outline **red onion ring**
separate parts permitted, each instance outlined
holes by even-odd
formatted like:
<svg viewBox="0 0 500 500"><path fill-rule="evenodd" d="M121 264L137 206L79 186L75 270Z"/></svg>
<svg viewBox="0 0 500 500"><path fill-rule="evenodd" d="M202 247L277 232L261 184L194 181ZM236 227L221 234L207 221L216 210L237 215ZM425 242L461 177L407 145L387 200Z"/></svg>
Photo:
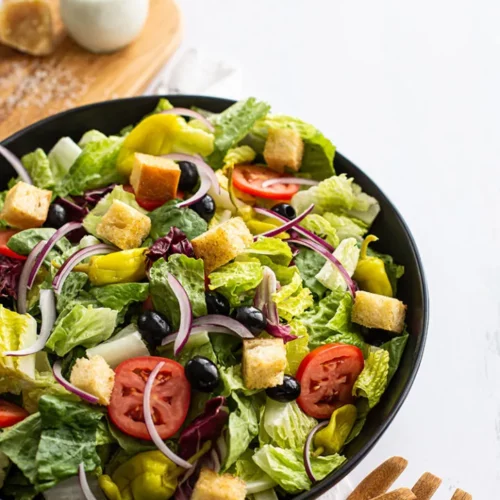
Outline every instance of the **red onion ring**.
<svg viewBox="0 0 500 500"><path fill-rule="evenodd" d="M86 500L97 500L95 496L93 494L88 483L86 474L85 471L84 464L83 462L79 464L79 474L78 472L80 485L83 494Z"/></svg>
<svg viewBox="0 0 500 500"><path fill-rule="evenodd" d="M66 260L56 274L52 282L52 285L56 294L60 294L65 281L75 266L86 258L96 255L109 254L117 251L117 249L109 245L103 244L97 244L82 249L78 251Z"/></svg>
<svg viewBox="0 0 500 500"><path fill-rule="evenodd" d="M40 333L34 344L27 348L21 350L4 352L3 356L26 356L34 354L42 350L45 346L50 336L52 329L57 317L57 314L54 293L52 289L42 289L40 292L40 306L42 321Z"/></svg>
<svg viewBox="0 0 500 500"><path fill-rule="evenodd" d="M278 184L288 184L301 185L314 186L319 184L319 181L311 180L313 179L308 179L292 177L284 177L280 178L275 178L266 180L262 183L262 187L265 188Z"/></svg>
<svg viewBox="0 0 500 500"><path fill-rule="evenodd" d="M62 385L65 389L91 404L98 404L98 399L97 397L82 390L73 385L65 379L62 375L62 368L61 361L59 360L54 363L52 368L54 377L60 385Z"/></svg>
<svg viewBox="0 0 500 500"><path fill-rule="evenodd" d="M24 182L33 186L33 182L28 172L20 160L20 159L7 149L0 145L0 155L2 155L14 169L21 179Z"/></svg>
<svg viewBox="0 0 500 500"><path fill-rule="evenodd" d="M164 455L177 465L186 469L191 469L193 466L171 451L161 438L154 424L152 417L151 398L151 394L154 382L157 376L164 364L164 362L159 362L149 376L144 390L143 407L144 418L147 429L153 442Z"/></svg>
<svg viewBox="0 0 500 500"><path fill-rule="evenodd" d="M18 290L17 309L20 314L25 314L27 311L27 295L28 287L27 285L30 274L36 259L39 254L47 242L43 240L36 245L30 253L22 269L20 277L18 286Z"/></svg>
<svg viewBox="0 0 500 500"><path fill-rule="evenodd" d="M324 247L331 252L335 251L334 247L327 242L323 239L316 235L312 232L299 225L292 229L299 234L316 242ZM258 214L271 217L286 223L288 219L282 216L271 210L259 207L254 207L254 211Z"/></svg>
<svg viewBox="0 0 500 500"><path fill-rule="evenodd" d="M178 334L176 337L174 345L174 355L178 356L188 340L191 332L192 322L192 309L189 297L186 291L178 279L168 272L167 280L179 303L180 311L180 322Z"/></svg>
<svg viewBox="0 0 500 500"><path fill-rule="evenodd" d="M192 326L189 336L189 340L190 339L197 336L207 332L210 333L218 333L229 334L235 336L239 336L233 331L227 328L220 326L210 325L200 325ZM163 339L161 345L164 346L169 344L175 341L178 335L178 332L174 332L173 334L170 334Z"/></svg>
<svg viewBox="0 0 500 500"><path fill-rule="evenodd" d="M314 204L311 204L305 211L294 219L288 221L281 226L271 230L265 232L254 237L254 241L257 241L261 237L271 237L275 236L292 228L295 228L305 217L311 213L314 208Z"/></svg>
<svg viewBox="0 0 500 500"><path fill-rule="evenodd" d="M161 112L160 114L167 114L182 116L187 116L192 118L197 119L203 123L212 133L215 131L215 128L211 122L205 117L199 113L193 110L186 108L182 108L174 108L167 110Z"/></svg>
<svg viewBox="0 0 500 500"><path fill-rule="evenodd" d="M47 242L38 256L30 273L27 285L30 290L32 287L37 273L46 257L60 239L70 232L83 227L82 223L78 222L70 222L65 224L54 233Z"/></svg>
<svg viewBox="0 0 500 500"><path fill-rule="evenodd" d="M193 321L193 326L205 326L209 325L225 327L235 333L239 336L243 338L254 338L254 336L243 324L236 320L227 316L212 314L204 316L198 318Z"/></svg>
<svg viewBox="0 0 500 500"><path fill-rule="evenodd" d="M301 238L299 238L286 240L288 244L300 245L305 246L315 251L324 257L332 263L336 267L343 277L346 283L353 298L355 297L356 292L357 288L356 285L346 270L338 259L334 255L329 252L322 246L313 241Z"/></svg>
<svg viewBox="0 0 500 500"><path fill-rule="evenodd" d="M304 463L306 472L311 482L314 483L317 481L312 470L312 465L310 459L310 446L313 438L317 431L325 427L329 424L328 420L325 421L318 424L310 431L308 435L304 446L303 455Z"/></svg>

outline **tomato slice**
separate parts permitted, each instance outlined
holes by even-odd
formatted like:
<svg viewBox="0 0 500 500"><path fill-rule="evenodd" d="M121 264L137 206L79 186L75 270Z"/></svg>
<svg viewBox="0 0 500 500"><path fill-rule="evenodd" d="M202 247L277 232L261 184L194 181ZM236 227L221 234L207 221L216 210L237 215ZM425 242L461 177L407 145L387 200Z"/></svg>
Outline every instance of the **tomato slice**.
<svg viewBox="0 0 500 500"><path fill-rule="evenodd" d="M183 366L168 358L147 356L128 359L120 364L115 370L115 383L111 397L108 413L113 423L123 432L136 438L152 440L144 422L143 403L143 396L146 383L149 376L159 362L165 362L155 380L152 390L151 400L153 411L153 421L161 438L165 439L174 435L182 425L187 415L190 402L191 388L185 376Z"/></svg>
<svg viewBox="0 0 500 500"><path fill-rule="evenodd" d="M289 200L299 191L299 186L292 184L275 184L266 188L261 185L267 180L289 176L277 173L268 168L259 166L249 165L240 165L234 168L232 178L234 187L248 194L262 198L282 200Z"/></svg>
<svg viewBox="0 0 500 500"><path fill-rule="evenodd" d="M0 399L0 428L9 427L25 419L29 414L26 410L12 403Z"/></svg>
<svg viewBox="0 0 500 500"><path fill-rule="evenodd" d="M19 254L11 250L7 245L8 242L11 237L19 231L15 230L2 230L0 233L0 254L14 259L22 260L26 260L27 257Z"/></svg>
<svg viewBox="0 0 500 500"><path fill-rule="evenodd" d="M144 209L148 211L152 211L161 206L165 203L164 201L152 200L147 199L143 198L138 198L136 195L136 200L139 205L140 206ZM130 185L124 185L123 188L126 191L135 195L133 187Z"/></svg>
<svg viewBox="0 0 500 500"><path fill-rule="evenodd" d="M297 401L302 410L307 414L318 419L328 419L337 408L353 402L352 389L355 382L364 367L364 360L362 351L356 346L335 343L322 346L309 353L301 362L296 377L301 385L301 393Z"/></svg>

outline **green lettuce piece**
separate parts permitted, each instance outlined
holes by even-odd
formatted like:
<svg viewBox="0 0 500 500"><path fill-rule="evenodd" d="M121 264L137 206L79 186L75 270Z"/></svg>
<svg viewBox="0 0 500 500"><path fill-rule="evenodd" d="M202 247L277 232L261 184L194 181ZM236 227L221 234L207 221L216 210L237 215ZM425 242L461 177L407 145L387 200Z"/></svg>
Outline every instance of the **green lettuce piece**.
<svg viewBox="0 0 500 500"><path fill-rule="evenodd" d="M56 183L61 181L66 176L67 176L70 169L82 152L81 147L74 142L70 137L62 137L56 144L48 154L48 158L50 162L50 166Z"/></svg>
<svg viewBox="0 0 500 500"><path fill-rule="evenodd" d="M353 387L353 395L358 397L362 396L368 399L368 403L370 408L374 407L378 403L388 384L389 362L390 357L389 352L384 349L373 348L365 362L363 370L356 381Z"/></svg>
<svg viewBox="0 0 500 500"><path fill-rule="evenodd" d="M224 334L219 334L211 333L210 336L211 342L218 361L218 365L227 366L232 366L240 363L242 354L242 343L240 338L235 337Z"/></svg>
<svg viewBox="0 0 500 500"><path fill-rule="evenodd" d="M350 276L354 274L359 258L360 252L356 239L352 238L344 239L335 250L333 254L339 261ZM335 290L339 288L343 290L347 290L347 284L344 278L336 266L328 260L320 271L316 276L316 279L327 288L331 290Z"/></svg>
<svg viewBox="0 0 500 500"><path fill-rule="evenodd" d="M316 214L310 214L304 218L300 225L306 229L312 232L326 241L335 248L339 245L340 241L335 228L333 227L327 219L320 215Z"/></svg>
<svg viewBox="0 0 500 500"><path fill-rule="evenodd" d="M32 500L36 497L37 493L34 487L16 465L12 465L7 476L3 487L1 491L7 498L17 500Z"/></svg>
<svg viewBox="0 0 500 500"><path fill-rule="evenodd" d="M246 389L243 379L241 363L230 366L219 366L219 373L223 388L220 395L227 397L231 395L235 391L239 391L246 396L250 396L260 391L259 389L255 390Z"/></svg>
<svg viewBox="0 0 500 500"><path fill-rule="evenodd" d="M66 308L76 302L77 298L82 291L88 280L87 274L79 272L71 272L63 284L62 292L56 296L57 311L60 313Z"/></svg>
<svg viewBox="0 0 500 500"><path fill-rule="evenodd" d="M252 97L245 100L239 101L231 106L221 113L212 117L211 120L215 127L215 134L214 151L207 157L208 163L215 169L220 169L223 165L225 156L229 150L236 145L250 132L256 121L264 117L269 112L270 107L267 103L259 101Z"/></svg>
<svg viewBox="0 0 500 500"><path fill-rule="evenodd" d="M122 186L116 186L113 191L100 200L96 206L86 216L83 221L83 225L87 232L97 237L96 229L104 216L115 200L120 201L126 204L142 213L146 213L137 203L134 195L125 191Z"/></svg>
<svg viewBox="0 0 500 500"><path fill-rule="evenodd" d="M355 196L354 202L352 208L346 212L348 216L359 220L363 223L370 227L373 222L380 211L380 207L378 202L375 198L370 196L363 192L360 186L356 184L353 184L353 189Z"/></svg>
<svg viewBox="0 0 500 500"><path fill-rule="evenodd" d="M314 300L309 289L303 288L301 276L297 268L296 271L290 283L281 287L278 291L272 294L272 298L277 307L279 316L289 322L296 316L301 315L306 310L314 304Z"/></svg>
<svg viewBox="0 0 500 500"><path fill-rule="evenodd" d="M26 314L22 315L7 309L0 304L0 393L7 392L19 393L21 389L25 387L35 379L35 355L23 356L24 357L12 356L3 356L4 351L13 351L26 348L30 346L36 341L37 335L37 326L34 318Z"/></svg>
<svg viewBox="0 0 500 500"><path fill-rule="evenodd" d="M108 423L109 432L121 449L132 455L139 453L156 449L156 447L153 442L135 438L126 434L122 432L115 426L111 423Z"/></svg>
<svg viewBox="0 0 500 500"><path fill-rule="evenodd" d="M258 418L258 408L256 408L256 401L255 397L246 397L235 392L231 394L232 403L235 405L235 410L230 412L228 424L227 437L228 453L224 465L224 470L229 469L248 448L253 439L257 436L259 431Z"/></svg>
<svg viewBox="0 0 500 500"><path fill-rule="evenodd" d="M252 459L253 455L253 450L248 450L242 454L235 464L235 475L247 483L247 494L251 494L257 491L261 492L275 487L278 484L270 478L262 469L260 469Z"/></svg>
<svg viewBox="0 0 500 500"><path fill-rule="evenodd" d="M107 136L101 132L97 130L93 129L88 131L84 133L80 140L79 139L78 146L81 148L83 148L88 144L92 142L99 142L104 140L107 139Z"/></svg>
<svg viewBox="0 0 500 500"><path fill-rule="evenodd" d="M264 118L256 122L251 132L251 137L249 139L250 144L259 148L258 151L262 153L269 128L289 128L293 129L299 133L304 142L304 151L300 169L300 173L306 176L320 181L335 174L333 163L335 152L335 147L330 140L325 137L322 133L313 126L296 118L280 115L269 115Z"/></svg>
<svg viewBox="0 0 500 500"><path fill-rule="evenodd" d="M288 266L293 258L293 255L289 245L279 238L261 238L250 245L245 251L245 255L259 259L259 260L263 257L267 257L274 264L284 266ZM263 265L267 265L267 260L264 262L261 261Z"/></svg>
<svg viewBox="0 0 500 500"><path fill-rule="evenodd" d="M362 221L343 215L338 215L331 212L327 212L322 215L331 225L336 231L338 237L341 241L347 238L355 237L358 242L362 241L364 236L367 232L368 228Z"/></svg>
<svg viewBox="0 0 500 500"><path fill-rule="evenodd" d="M155 210L149 213L151 221L151 229L150 236L155 240L164 236L170 231L171 227L176 227L185 233L188 239L191 240L207 231L208 227L206 221L199 216L195 211L188 208L177 208L176 205L179 201L173 200Z"/></svg>
<svg viewBox="0 0 500 500"><path fill-rule="evenodd" d="M93 141L86 144L78 157L60 183L55 189L60 196L73 195L81 195L84 191L107 186L114 183L123 184L127 180L116 170L116 161L124 138L114 136L98 141Z"/></svg>
<svg viewBox="0 0 500 500"><path fill-rule="evenodd" d="M253 461L288 493L295 494L311 488L311 483L306 473L303 458L303 450L284 449L267 444L259 449L253 456ZM317 480L321 480L333 471L340 467L345 461L345 457L336 454L326 456L310 457L311 465L314 475Z"/></svg>
<svg viewBox="0 0 500 500"><path fill-rule="evenodd" d="M394 263L393 257L387 254L380 253L368 247L367 254L369 256L373 256L379 258L384 262L384 266L391 285L393 291L393 295L396 296L397 292L397 287L398 281L403 275L405 270L404 266Z"/></svg>
<svg viewBox="0 0 500 500"><path fill-rule="evenodd" d="M259 438L260 445L271 444L284 448L290 448L296 450L303 449L308 434L317 423L316 419L308 416L300 409L295 401L287 403L283 403L267 398L266 404L260 419Z"/></svg>
<svg viewBox="0 0 500 500"><path fill-rule="evenodd" d="M107 308L94 308L90 306L87 307L77 303L68 314L58 321L46 346L57 354L62 357L75 347L80 345L85 347L90 348L108 339L112 334L116 325L117 311Z"/></svg>
<svg viewBox="0 0 500 500"><path fill-rule="evenodd" d="M23 156L21 160L23 165L30 175L35 185L36 186L42 189L50 189L54 186L55 180L50 165L49 159L45 153L40 147L33 152Z"/></svg>
<svg viewBox="0 0 500 500"><path fill-rule="evenodd" d="M167 276L169 272L178 279L188 294L191 304L193 315L195 317L206 315L207 311L205 297L205 282L204 265L203 260L199 259L190 258L182 254L175 254L170 256L167 262L163 259L156 261L150 271L150 292L155 308L167 317L175 329L179 328L180 318L180 310L178 301L170 286L167 281Z"/></svg>
<svg viewBox="0 0 500 500"><path fill-rule="evenodd" d="M389 354L389 366L387 378L387 383L388 385L398 368L406 346L407 342L409 338L409 334L404 331L403 335L392 338L391 340L381 345L380 348L386 350Z"/></svg>
<svg viewBox="0 0 500 500"><path fill-rule="evenodd" d="M351 317L353 302L352 296L349 293L345 293L342 297L334 314L325 325L330 329L341 334L349 335L358 328L354 326L351 321Z"/></svg>
<svg viewBox="0 0 500 500"><path fill-rule="evenodd" d="M38 243L45 240L46 242L57 230L50 228L34 228L21 231L13 235L9 240L7 244L8 247L15 252L22 255L28 255ZM50 261L59 255L59 252L65 252L71 248L70 242L65 238L61 238L56 244L53 250L48 255L47 261Z"/></svg>
<svg viewBox="0 0 500 500"><path fill-rule="evenodd" d="M243 262L239 261L234 263L226 264L210 274L210 282L209 289L216 290L228 299L232 307L238 307L247 298L245 294L256 288L263 279L263 271L260 262Z"/></svg>
<svg viewBox="0 0 500 500"><path fill-rule="evenodd" d="M351 431L344 444L346 445L356 438L361 432L366 422L367 416L370 410L369 404L367 398L361 397L356 400L355 404L357 411L357 418L353 427Z"/></svg>
<svg viewBox="0 0 500 500"><path fill-rule="evenodd" d="M305 247L300 249L299 253L296 256L294 262L298 269L302 278L305 287L309 289L320 299L323 297L327 289L316 278L316 276L325 264L326 259L316 252Z"/></svg>
<svg viewBox="0 0 500 500"><path fill-rule="evenodd" d="M291 334L297 336L297 339L290 341L285 344L287 361L286 373L293 376L296 374L301 362L309 352L309 336L306 328L301 321L295 319L290 322Z"/></svg>
<svg viewBox="0 0 500 500"><path fill-rule="evenodd" d="M225 167L230 167L238 164L251 163L255 160L256 153L250 146L244 145L230 149L226 154L223 161Z"/></svg>

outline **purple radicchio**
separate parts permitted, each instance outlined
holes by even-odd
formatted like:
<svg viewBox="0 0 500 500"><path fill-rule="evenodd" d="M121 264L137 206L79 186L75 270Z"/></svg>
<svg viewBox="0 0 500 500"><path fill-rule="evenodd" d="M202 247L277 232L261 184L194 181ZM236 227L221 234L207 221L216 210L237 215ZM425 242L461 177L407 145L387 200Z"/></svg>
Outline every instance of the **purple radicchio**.
<svg viewBox="0 0 500 500"><path fill-rule="evenodd" d="M176 227L171 227L167 235L156 240L152 246L148 249L147 256L148 262L150 265L161 258L167 260L170 255L175 254L183 254L189 257L194 257L194 251L192 246L186 235L181 230Z"/></svg>
<svg viewBox="0 0 500 500"><path fill-rule="evenodd" d="M20 275L24 264L22 260L15 259L0 255L0 297L11 297L17 300L17 292Z"/></svg>

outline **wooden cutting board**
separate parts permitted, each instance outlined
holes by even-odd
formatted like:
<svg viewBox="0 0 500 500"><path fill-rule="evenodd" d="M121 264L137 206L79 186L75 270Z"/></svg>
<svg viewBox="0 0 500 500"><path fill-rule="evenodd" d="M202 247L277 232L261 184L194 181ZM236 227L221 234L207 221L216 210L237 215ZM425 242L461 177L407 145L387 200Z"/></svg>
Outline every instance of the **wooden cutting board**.
<svg viewBox="0 0 500 500"><path fill-rule="evenodd" d="M150 13L145 27L139 38L127 48L113 54L99 55L90 53L81 48L67 36L63 36L54 54L47 57L30 57L0 45L0 140L41 119L60 111L85 104L122 97L127 97L141 94L179 45L182 33L181 15L178 7L173 0L150 0Z"/></svg>

